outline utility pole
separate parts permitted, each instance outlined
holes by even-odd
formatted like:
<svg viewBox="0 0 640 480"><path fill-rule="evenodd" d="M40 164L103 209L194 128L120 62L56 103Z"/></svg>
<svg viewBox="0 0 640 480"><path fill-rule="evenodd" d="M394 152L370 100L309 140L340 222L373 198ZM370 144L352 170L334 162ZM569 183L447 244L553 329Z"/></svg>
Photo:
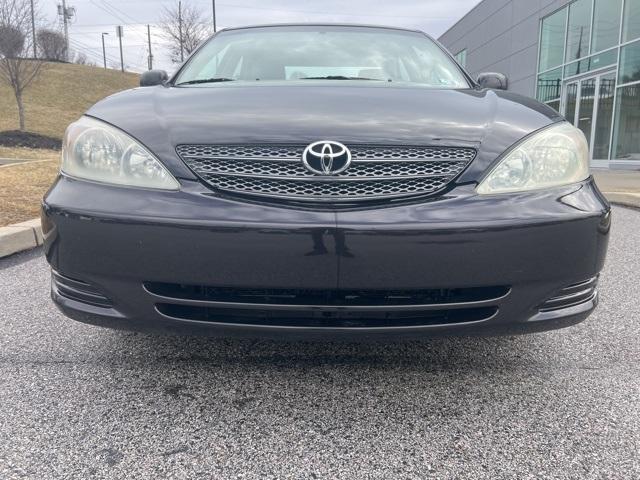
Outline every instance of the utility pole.
<svg viewBox="0 0 640 480"><path fill-rule="evenodd" d="M121 26L117 26L116 29L116 33L118 37L119 41L120 56L121 64L121 71L124 72L123 50L122 46L123 28L122 26Z"/></svg>
<svg viewBox="0 0 640 480"><path fill-rule="evenodd" d="M213 30L214 34L216 31L216 13L215 0L212 0L212 14Z"/></svg>
<svg viewBox="0 0 640 480"><path fill-rule="evenodd" d="M109 33L105 32L104 31L101 35L102 41L103 59L104 63L104 69L107 69L106 57L105 42L105 38L104 40L105 35L109 35Z"/></svg>
<svg viewBox="0 0 640 480"><path fill-rule="evenodd" d="M34 1L35 0L30 0L31 14L32 34L33 50L33 54L34 58L37 58L36 45L36 37L35 22Z"/></svg>
<svg viewBox="0 0 640 480"><path fill-rule="evenodd" d="M66 4L66 0L62 0L62 12L64 29L65 43L65 60L68 61L69 57L69 47L68 26L68 22Z"/></svg>
<svg viewBox="0 0 640 480"><path fill-rule="evenodd" d="M179 1L178 4L178 8L179 36L180 48L181 62L184 62L184 54L182 26L182 16L181 1Z"/></svg>
<svg viewBox="0 0 640 480"><path fill-rule="evenodd" d="M68 22L75 14L75 7L66 7L66 0L62 0L62 3L58 5L58 15L62 16L63 20L64 29L65 45L65 61L69 61L69 43Z"/></svg>
<svg viewBox="0 0 640 480"><path fill-rule="evenodd" d="M148 23L147 27L148 39L148 47L149 51L148 60L148 69L151 70L153 69L153 58L151 46L150 26Z"/></svg>

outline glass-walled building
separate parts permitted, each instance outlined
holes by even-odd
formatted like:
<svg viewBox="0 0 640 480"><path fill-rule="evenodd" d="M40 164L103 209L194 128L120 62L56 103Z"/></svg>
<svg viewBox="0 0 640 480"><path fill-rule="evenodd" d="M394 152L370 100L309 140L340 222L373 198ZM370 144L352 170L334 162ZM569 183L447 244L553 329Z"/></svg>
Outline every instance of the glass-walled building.
<svg viewBox="0 0 640 480"><path fill-rule="evenodd" d="M593 166L640 169L640 0L483 0L438 39L473 76L486 72L501 72L509 77L509 91L537 98L561 112L571 122L583 131L589 140Z"/></svg>
<svg viewBox="0 0 640 480"><path fill-rule="evenodd" d="M607 166L611 163L624 163L640 165L640 0L575 0L542 19L540 25L537 86L536 97L561 112L569 121L582 130L589 141L593 166Z"/></svg>

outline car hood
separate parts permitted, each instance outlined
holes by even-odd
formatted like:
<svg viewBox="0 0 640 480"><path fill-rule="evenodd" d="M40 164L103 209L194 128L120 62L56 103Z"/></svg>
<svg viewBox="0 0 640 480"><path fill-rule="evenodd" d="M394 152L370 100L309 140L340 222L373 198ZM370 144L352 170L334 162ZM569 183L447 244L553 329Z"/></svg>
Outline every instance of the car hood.
<svg viewBox="0 0 640 480"><path fill-rule="evenodd" d="M380 85L329 85L324 84L280 84L268 85L224 84L184 87L151 87L134 89L111 96L94 105L87 114L116 126L133 136L166 163L175 175L184 178L194 177L176 155L175 148L178 144L291 143L304 144L319 140L332 140L350 144L473 146L479 151L476 160L461 179L473 181L506 149L525 136L563 118L554 110L531 99L507 92L487 90L448 90Z"/></svg>

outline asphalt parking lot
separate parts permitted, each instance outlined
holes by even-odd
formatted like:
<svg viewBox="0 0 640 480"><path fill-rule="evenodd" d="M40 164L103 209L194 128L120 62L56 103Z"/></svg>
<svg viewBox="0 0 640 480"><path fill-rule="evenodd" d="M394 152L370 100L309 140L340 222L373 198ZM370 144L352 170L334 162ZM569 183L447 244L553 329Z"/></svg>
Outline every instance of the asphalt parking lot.
<svg viewBox="0 0 640 480"><path fill-rule="evenodd" d="M117 478L344 478L640 478L640 212L616 207L608 262L601 281L601 306L586 323L561 331L518 337L441 339L425 342L395 344L276 343L265 341L238 341L153 336L112 331L68 321L51 305L48 295L49 272L40 250L0 260L0 479Z"/></svg>

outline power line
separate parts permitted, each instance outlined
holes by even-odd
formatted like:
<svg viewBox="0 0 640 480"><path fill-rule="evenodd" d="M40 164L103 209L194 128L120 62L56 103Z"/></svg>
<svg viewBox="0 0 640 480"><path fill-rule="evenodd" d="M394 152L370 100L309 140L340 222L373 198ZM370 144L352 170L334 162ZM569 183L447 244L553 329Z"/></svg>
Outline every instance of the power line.
<svg viewBox="0 0 640 480"><path fill-rule="evenodd" d="M70 41L76 49L94 58L102 61L102 56L100 47L92 47L84 43L74 39L70 39ZM145 69L141 62L128 62L130 66L134 67L141 70ZM117 63L121 63L117 59L109 55L106 55L107 60L112 64ZM105 47L108 48L119 48L117 47Z"/></svg>
<svg viewBox="0 0 640 480"><path fill-rule="evenodd" d="M118 12L124 16L135 22L138 22L138 20L134 18L130 15L125 12L121 9L110 3L105 0L100 0L103 5L116 12Z"/></svg>
<svg viewBox="0 0 640 480"><path fill-rule="evenodd" d="M308 14L339 16L358 17L399 18L420 19L428 19L441 20L456 19L460 16L452 15L423 16L409 15L398 15L391 13L366 13L348 12L293 9L282 7L266 7L243 5L216 1L216 6L222 6L230 8L234 8L252 10L271 11ZM137 3L152 3L157 4L159 0L137 0ZM211 0L200 0L195 3L206 4L208 9L211 4ZM114 0L110 0L111 3L129 3L129 1L117 2ZM140 23L153 23L145 21ZM92 0L84 0L92 3ZM174 3L165 1L164 3Z"/></svg>
<svg viewBox="0 0 640 480"><path fill-rule="evenodd" d="M70 39L70 43L75 49L79 51L95 58L100 58L102 61L102 55L94 51L99 49L92 47L85 45L87 44L82 44L73 39ZM114 62L113 58L107 55L106 57L110 62Z"/></svg>

